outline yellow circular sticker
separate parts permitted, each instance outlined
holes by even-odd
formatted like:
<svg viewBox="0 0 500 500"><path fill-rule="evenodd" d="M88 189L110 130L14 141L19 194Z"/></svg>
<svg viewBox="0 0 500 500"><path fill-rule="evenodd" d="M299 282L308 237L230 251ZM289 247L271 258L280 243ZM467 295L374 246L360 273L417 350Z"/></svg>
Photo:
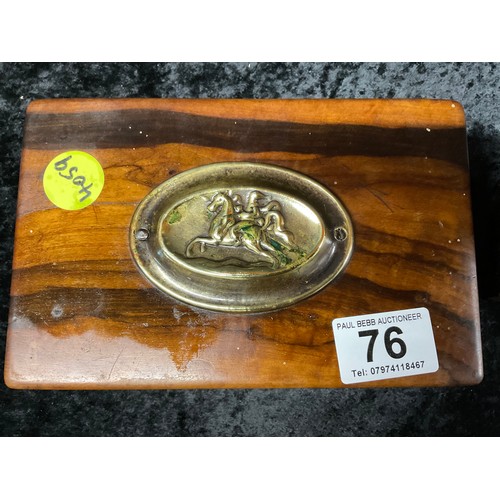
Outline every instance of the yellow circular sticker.
<svg viewBox="0 0 500 500"><path fill-rule="evenodd" d="M67 210L78 210L88 206L97 200L103 188L104 182L104 172L99 162L90 154L80 151L68 151L57 156L49 163L44 172L43 183L44 190L49 200L58 207Z"/></svg>

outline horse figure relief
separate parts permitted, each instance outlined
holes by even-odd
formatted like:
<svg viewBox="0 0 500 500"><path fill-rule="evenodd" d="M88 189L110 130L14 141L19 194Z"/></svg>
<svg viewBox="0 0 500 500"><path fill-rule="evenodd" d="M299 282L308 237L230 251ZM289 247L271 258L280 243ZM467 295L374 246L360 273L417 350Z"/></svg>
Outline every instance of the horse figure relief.
<svg viewBox="0 0 500 500"><path fill-rule="evenodd" d="M292 233L286 229L281 205L277 200L266 201L267 197L259 191L249 191L246 201L240 194L234 194L230 191L220 191L215 194L207 207L208 211L215 214L211 220L207 235L194 237L188 244L186 250L186 256L190 258L198 257L205 252L207 247L217 247L239 249L237 253L239 260L249 262L245 257L250 252L257 261L266 262L275 270L285 266L292 261L287 252L295 252L294 237Z"/></svg>

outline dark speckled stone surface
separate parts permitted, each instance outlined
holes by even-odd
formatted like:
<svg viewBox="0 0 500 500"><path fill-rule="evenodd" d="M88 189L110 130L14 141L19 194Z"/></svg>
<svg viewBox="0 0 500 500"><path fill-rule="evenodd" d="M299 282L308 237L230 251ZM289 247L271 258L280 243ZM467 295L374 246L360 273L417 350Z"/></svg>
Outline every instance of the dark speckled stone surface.
<svg viewBox="0 0 500 500"><path fill-rule="evenodd" d="M247 390L139 391L13 391L0 384L0 434L7 436L241 436L412 436L441 435L476 436L500 434L500 267L500 129L498 98L500 91L500 64L418 63L266 64L102 64L0 64L0 250L1 282L0 367L3 371L16 199L24 114L27 103L34 98L79 97L136 97L361 98L450 98L462 102L467 115L478 267L485 374L484 381L477 387L435 389Z"/></svg>

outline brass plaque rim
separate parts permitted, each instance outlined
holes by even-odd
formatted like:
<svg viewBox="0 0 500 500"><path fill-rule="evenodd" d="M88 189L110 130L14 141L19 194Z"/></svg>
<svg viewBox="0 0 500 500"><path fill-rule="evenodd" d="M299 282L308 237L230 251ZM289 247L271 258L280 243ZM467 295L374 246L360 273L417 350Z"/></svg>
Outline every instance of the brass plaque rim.
<svg viewBox="0 0 500 500"><path fill-rule="evenodd" d="M220 312L253 313L282 309L314 295L338 277L346 267L352 255L354 239L352 222L346 208L331 191L310 177L291 169L274 165L249 162L224 162L195 167L171 177L153 189L137 206L130 223L129 244L134 263L149 282L168 295L193 306ZM267 255L269 262L249 265L251 269L231 272L213 268L196 267L190 260L189 249L190 243L198 247L198 260L207 260L200 252L208 240L210 248L215 248L220 242L211 245L206 234L196 238L189 238L184 242L185 254L179 257L169 250L164 240L166 217L184 203L189 207L203 198L208 208L227 197L228 192L235 200L245 194L248 202L254 192L267 200L256 203L261 230L268 225L274 232L273 247L290 249L296 259L292 262L280 260L276 255ZM298 219L308 210L303 207L309 207L308 215L311 226L315 226L316 236L321 232L321 237L317 246L299 258L290 244L294 235L302 235L302 241L308 240L308 224L297 224L291 228L287 222L293 219L292 211ZM224 248L236 252L244 245L238 243ZM252 218L249 211L241 211L241 216ZM209 219L206 225L214 226ZM263 220L271 219L271 224Z"/></svg>

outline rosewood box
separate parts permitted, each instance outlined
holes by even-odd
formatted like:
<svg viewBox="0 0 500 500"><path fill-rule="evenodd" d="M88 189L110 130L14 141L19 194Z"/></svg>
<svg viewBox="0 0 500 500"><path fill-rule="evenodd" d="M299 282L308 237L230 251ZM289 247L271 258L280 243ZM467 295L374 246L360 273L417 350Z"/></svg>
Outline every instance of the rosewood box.
<svg viewBox="0 0 500 500"><path fill-rule="evenodd" d="M20 175L5 373L6 384L11 388L72 389L369 387L376 386L441 386L478 383L483 375L464 109L457 102L444 100L287 100L59 99L33 101L27 111Z"/></svg>

